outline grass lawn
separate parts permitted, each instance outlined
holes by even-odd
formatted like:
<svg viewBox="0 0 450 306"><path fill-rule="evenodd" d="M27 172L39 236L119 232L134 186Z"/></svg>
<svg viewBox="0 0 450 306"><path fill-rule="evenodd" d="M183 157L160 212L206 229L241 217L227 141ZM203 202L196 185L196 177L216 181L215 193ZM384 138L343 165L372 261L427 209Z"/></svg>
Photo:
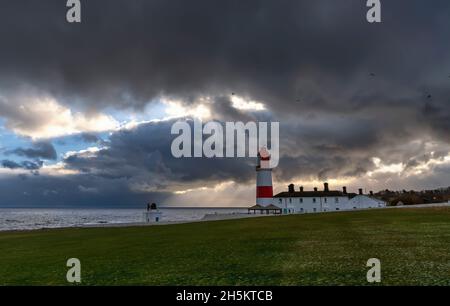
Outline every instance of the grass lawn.
<svg viewBox="0 0 450 306"><path fill-rule="evenodd" d="M383 285L450 285L450 208L421 208L417 209L393 209L271 217L146 227L66 229L0 233L0 285L66 285L67 259L74 257L81 259L82 285L347 285L366 285L366 263L369 258L379 258L381 262Z"/></svg>

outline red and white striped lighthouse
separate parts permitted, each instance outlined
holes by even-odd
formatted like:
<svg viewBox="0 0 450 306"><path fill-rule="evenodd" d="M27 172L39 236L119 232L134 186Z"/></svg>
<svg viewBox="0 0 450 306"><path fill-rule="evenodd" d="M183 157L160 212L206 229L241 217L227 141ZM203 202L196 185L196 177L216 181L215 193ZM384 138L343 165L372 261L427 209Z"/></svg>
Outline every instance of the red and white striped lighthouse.
<svg viewBox="0 0 450 306"><path fill-rule="evenodd" d="M256 205L267 206L272 204L273 197L272 174L272 170L270 167L270 158L271 158L270 154L266 148L262 148L258 154L258 164L256 168L257 175L256 198Z"/></svg>

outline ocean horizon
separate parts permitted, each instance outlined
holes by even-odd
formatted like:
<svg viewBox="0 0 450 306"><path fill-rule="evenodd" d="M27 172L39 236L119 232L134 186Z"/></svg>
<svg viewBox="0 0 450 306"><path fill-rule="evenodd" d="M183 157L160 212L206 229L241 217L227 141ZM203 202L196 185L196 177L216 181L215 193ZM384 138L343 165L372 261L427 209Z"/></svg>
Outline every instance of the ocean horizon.
<svg viewBox="0 0 450 306"><path fill-rule="evenodd" d="M9 208L5 207L0 209L0 231L41 229L54 228L79 227L106 224L122 224L143 223L143 213L147 210L144 208L96 208L92 207L88 208L57 208L35 207ZM247 209L243 207L186 207L165 206L158 209L162 212L161 222L172 222L195 221L200 220L207 214L234 214L246 213Z"/></svg>

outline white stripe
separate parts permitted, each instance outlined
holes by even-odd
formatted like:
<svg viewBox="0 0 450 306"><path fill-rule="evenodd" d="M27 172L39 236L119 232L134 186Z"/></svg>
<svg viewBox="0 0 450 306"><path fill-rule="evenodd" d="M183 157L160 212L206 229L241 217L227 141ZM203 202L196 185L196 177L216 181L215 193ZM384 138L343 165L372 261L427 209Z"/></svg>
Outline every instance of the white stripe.
<svg viewBox="0 0 450 306"><path fill-rule="evenodd" d="M272 171L270 170L259 170L261 171L257 171L257 186L272 186Z"/></svg>
<svg viewBox="0 0 450 306"><path fill-rule="evenodd" d="M272 198L257 198L256 200L256 204L258 204L262 206L267 206L272 204L273 200Z"/></svg>

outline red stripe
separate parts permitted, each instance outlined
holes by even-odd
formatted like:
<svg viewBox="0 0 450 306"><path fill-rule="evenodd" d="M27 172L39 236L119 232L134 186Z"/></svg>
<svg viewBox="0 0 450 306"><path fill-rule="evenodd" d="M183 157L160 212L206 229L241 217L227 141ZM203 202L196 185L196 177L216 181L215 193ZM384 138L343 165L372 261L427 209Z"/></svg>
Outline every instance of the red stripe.
<svg viewBox="0 0 450 306"><path fill-rule="evenodd" d="M273 196L273 187L271 186L257 186L256 195L257 198L272 198Z"/></svg>

